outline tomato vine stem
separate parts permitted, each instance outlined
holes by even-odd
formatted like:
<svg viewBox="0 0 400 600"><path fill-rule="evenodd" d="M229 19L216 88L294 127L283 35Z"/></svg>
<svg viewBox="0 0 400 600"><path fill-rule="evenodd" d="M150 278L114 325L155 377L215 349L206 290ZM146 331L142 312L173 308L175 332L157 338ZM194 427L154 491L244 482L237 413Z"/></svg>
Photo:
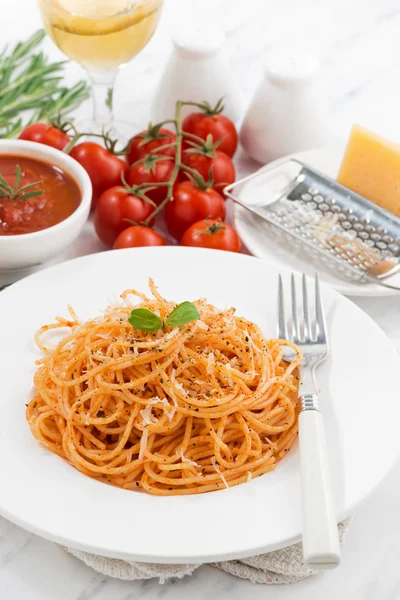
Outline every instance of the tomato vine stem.
<svg viewBox="0 0 400 600"><path fill-rule="evenodd" d="M162 211L166 204L172 199L173 187L177 178L179 171L182 167L182 141L183 135L181 119L181 115L182 107L186 104L181 101L177 101L176 106L174 124L176 132L175 147L176 147L175 160L175 164L170 180L166 183L167 191L165 198L154 210L144 222L146 226L153 220L160 211Z"/></svg>
<svg viewBox="0 0 400 600"><path fill-rule="evenodd" d="M212 186L212 178L207 182L203 179L198 171L182 163L182 142L184 137L192 141L194 148L190 151L197 151L197 144L200 150L207 156L214 151L216 144L209 146L213 143L207 139L206 142L200 137L188 132L184 132L182 128L182 106L195 106L210 114L218 114L223 108L222 99L213 110L208 104L186 101L176 101L174 119L168 119L156 124L155 127L160 128L165 125L173 124L175 129L176 137L174 142L165 144L154 149L146 157L135 162L134 165L146 162L149 158L154 160L163 159L175 160L174 169L168 182L145 183L130 187L123 178L122 181L128 193L133 193L143 200L150 201L145 193L157 187L166 187L166 195L162 202L158 205L142 224L146 226L160 213L172 198L174 186L180 170L185 171L193 183L199 185L203 190L207 185ZM129 148L129 143L123 150L116 152L116 141L111 139L107 132L98 134L79 132L72 127L73 137L63 151L68 154L80 138L87 136L99 138L103 140L107 150L116 155L125 154ZM169 149L175 147L175 157L161 155L162 151Z"/></svg>
<svg viewBox="0 0 400 600"><path fill-rule="evenodd" d="M168 189L164 199L154 210L144 222L144 225L148 225L151 221L166 205L172 198L174 184L175 184L178 174L181 169L190 174L195 180L195 181L201 178L200 174L194 169L183 164L182 161L182 141L183 137L190 137L191 139L195 139L200 143L205 143L202 139L187 133L182 130L182 118L181 114L183 106L192 105L200 106L196 103L190 102L177 101L175 112L175 119L170 121L163 122L163 124L170 123L174 123L176 134L176 138L174 144L176 149L175 156L175 165L170 180L159 184L164 186ZM158 147L149 154L157 156L157 155L164 147ZM141 188L144 192L152 185L158 185L156 184L145 184ZM169 143L167 147L172 147Z"/></svg>

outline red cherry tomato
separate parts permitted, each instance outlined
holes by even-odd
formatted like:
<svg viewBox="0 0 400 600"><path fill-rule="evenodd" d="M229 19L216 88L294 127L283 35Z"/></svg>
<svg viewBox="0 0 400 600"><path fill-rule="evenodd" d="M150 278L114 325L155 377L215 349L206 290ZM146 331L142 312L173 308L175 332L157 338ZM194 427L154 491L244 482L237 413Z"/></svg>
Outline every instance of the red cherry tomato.
<svg viewBox="0 0 400 600"><path fill-rule="evenodd" d="M151 204L130 193L123 187L116 186L107 190L99 197L94 216L94 223L96 232L100 240L105 244L111 247L117 237L123 230L128 228L133 224L128 221L133 221L139 224L145 220L153 212L154 208Z"/></svg>
<svg viewBox="0 0 400 600"><path fill-rule="evenodd" d="M69 154L83 166L87 172L92 182L93 190L92 208L95 208L99 196L106 190L117 185L122 184L121 179L122 175L126 173L128 167L125 161L112 154L106 149L98 144L93 142L83 142L73 147Z"/></svg>
<svg viewBox="0 0 400 600"><path fill-rule="evenodd" d="M182 161L183 164L197 171L202 176L205 181L208 181L210 176L210 170L213 177L213 182L212 187L222 192L223 188L229 184L235 182L235 168L231 159L224 153L216 149L214 158L209 157L202 153L183 152ZM183 169L182 171L182 176L187 177Z"/></svg>
<svg viewBox="0 0 400 600"><path fill-rule="evenodd" d="M185 181L177 184L174 188L173 199L166 204L164 214L166 223L169 231L175 239L180 240L185 231L194 223L202 219L209 217L213 219L224 219L226 214L225 202L220 194L215 190L211 188L204 190L199 189L195 184L190 181Z"/></svg>
<svg viewBox="0 0 400 600"><path fill-rule="evenodd" d="M113 249L117 249L147 246L162 246L166 245L165 239L157 232L152 229L142 226L133 226L126 229L119 234L114 243Z"/></svg>
<svg viewBox="0 0 400 600"><path fill-rule="evenodd" d="M229 224L216 220L206 219L193 224L184 234L180 243L184 246L190 246L215 249L237 252L241 252L241 244L240 239L236 231Z"/></svg>
<svg viewBox="0 0 400 600"><path fill-rule="evenodd" d="M70 141L70 137L65 133L56 127L43 122L38 122L27 126L19 135L19 139L37 142L53 147L62 151Z"/></svg>
<svg viewBox="0 0 400 600"><path fill-rule="evenodd" d="M162 146L174 143L176 139L176 135L172 132L165 128L158 129L157 126L144 131L136 135L131 139L127 155L128 164L131 164L143 158L153 151ZM162 156L163 155L174 157L175 155L175 148L171 147L161 151Z"/></svg>
<svg viewBox="0 0 400 600"><path fill-rule="evenodd" d="M130 167L127 176L127 180L130 186L139 185L145 183L157 183L168 182L171 178L174 168L174 160L164 159L158 159L151 167L149 164L143 163L135 164ZM159 186L145 193L151 200L157 204L159 204L165 199L167 192L167 186Z"/></svg>
<svg viewBox="0 0 400 600"><path fill-rule="evenodd" d="M206 141L208 135L212 135L213 142L222 140L217 149L231 157L234 155L238 144L238 135L234 124L229 118L222 114L209 115L202 113L191 113L183 120L182 127L183 131L193 134ZM192 147L186 141L183 148Z"/></svg>

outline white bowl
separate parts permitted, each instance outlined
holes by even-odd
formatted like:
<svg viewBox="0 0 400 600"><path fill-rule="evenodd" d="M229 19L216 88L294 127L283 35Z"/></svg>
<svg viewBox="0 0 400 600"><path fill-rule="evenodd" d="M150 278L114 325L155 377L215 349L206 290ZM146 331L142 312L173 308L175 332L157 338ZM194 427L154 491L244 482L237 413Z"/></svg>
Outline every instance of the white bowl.
<svg viewBox="0 0 400 600"><path fill-rule="evenodd" d="M22 140L0 140L0 155L15 155L27 157L45 162L58 167L75 181L79 188L81 195L81 201L78 207L69 217L57 224L39 231L25 234L0 236L0 275L10 274L16 270L23 270L31 268L49 260L67 248L79 235L89 215L92 195L92 187L90 179L87 173L79 163L63 152L48 146L34 142Z"/></svg>

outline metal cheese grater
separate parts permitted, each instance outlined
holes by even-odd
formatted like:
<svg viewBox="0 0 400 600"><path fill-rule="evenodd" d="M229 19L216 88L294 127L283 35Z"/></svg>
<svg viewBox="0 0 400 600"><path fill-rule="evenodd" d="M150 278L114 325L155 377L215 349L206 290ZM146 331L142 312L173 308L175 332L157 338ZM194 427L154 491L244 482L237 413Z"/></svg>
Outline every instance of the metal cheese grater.
<svg viewBox="0 0 400 600"><path fill-rule="evenodd" d="M267 235L273 235L276 242L296 254L303 253L307 259L321 263L325 269L331 270L345 278L358 283L372 282L394 289L400 288L385 280L400 269L400 219L328 177L309 167L297 159L291 158L274 165L265 167L253 174L225 188L226 195L270 224ZM266 191L266 184L275 181L280 183L277 189ZM249 197L249 187L254 191Z"/></svg>

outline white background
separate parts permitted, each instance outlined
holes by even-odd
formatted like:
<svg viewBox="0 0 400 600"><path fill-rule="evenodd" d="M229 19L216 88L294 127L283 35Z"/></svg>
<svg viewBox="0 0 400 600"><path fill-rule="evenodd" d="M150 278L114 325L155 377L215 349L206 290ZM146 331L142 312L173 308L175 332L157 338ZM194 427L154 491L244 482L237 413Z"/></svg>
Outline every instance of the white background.
<svg viewBox="0 0 400 600"><path fill-rule="evenodd" d="M146 123L153 91L171 49L170 34L173 26L183 26L187 18L201 18L222 23L227 33L227 50L242 90L244 105L248 102L261 74L263 55L272 45L284 43L300 45L312 50L321 58L323 69L320 84L338 134L344 138L352 122L360 122L396 141L400 141L400 0L245 0L166 0L166 6L159 29L149 46L120 73L115 95L117 117ZM190 578L161 586L156 581L131 583L116 581L95 573L55 545L29 534L0 518L0 598L6 600L126 600L163 598L167 600L219 598L232 600L271 598L278 600L333 600L339 598L357 600L400 600L400 468L398 466L355 514L343 552L343 564L339 570L292 585L279 587L254 586L214 569L203 567ZM23 39L41 25L35 0L1 0L0 44ZM400 303L398 298L356 299L357 303L373 317L400 349ZM75 247L74 253L85 253L98 247L94 237L88 232ZM384 411L384 398L377 398L377 430L381 430L389 416ZM83 76L79 66L68 66L68 78L71 82ZM62 56L49 41L45 45L54 58Z"/></svg>

